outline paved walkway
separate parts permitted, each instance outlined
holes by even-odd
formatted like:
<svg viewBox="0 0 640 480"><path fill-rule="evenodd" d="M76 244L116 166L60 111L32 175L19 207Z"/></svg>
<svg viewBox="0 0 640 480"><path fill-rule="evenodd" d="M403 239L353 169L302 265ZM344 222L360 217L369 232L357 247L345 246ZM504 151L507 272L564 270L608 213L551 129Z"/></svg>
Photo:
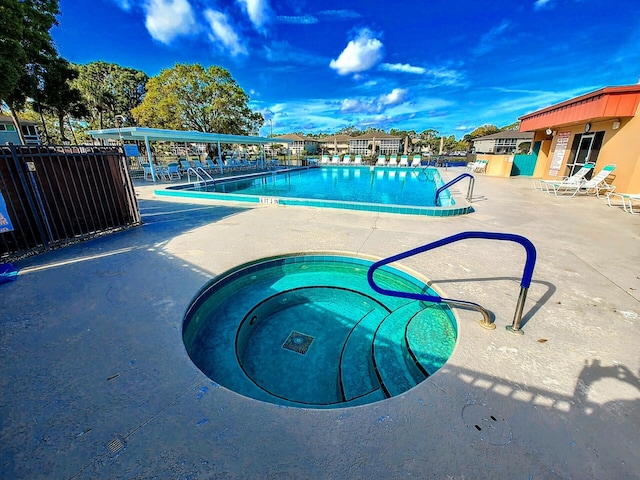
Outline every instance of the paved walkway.
<svg viewBox="0 0 640 480"><path fill-rule="evenodd" d="M144 226L23 260L17 280L0 288L0 478L13 479L188 479L342 478L527 479L567 478L586 479L640 478L640 348L640 216L632 216L593 197L560 199L532 190L530 179L477 176L473 214L450 219L276 206L213 205L155 199L152 186L137 186ZM479 302L495 315L496 330L488 331L477 326L478 314L458 309L459 341L449 362L435 375L403 395L371 405L326 411L285 408L244 398L211 382L190 362L181 340L181 319L193 295L209 278L245 261L280 253L333 250L385 257L467 229L516 233L531 239L539 252L533 283L526 303L522 337L504 330L513 318L525 253L518 244L477 240L452 245L402 262L427 277L445 296Z"/></svg>

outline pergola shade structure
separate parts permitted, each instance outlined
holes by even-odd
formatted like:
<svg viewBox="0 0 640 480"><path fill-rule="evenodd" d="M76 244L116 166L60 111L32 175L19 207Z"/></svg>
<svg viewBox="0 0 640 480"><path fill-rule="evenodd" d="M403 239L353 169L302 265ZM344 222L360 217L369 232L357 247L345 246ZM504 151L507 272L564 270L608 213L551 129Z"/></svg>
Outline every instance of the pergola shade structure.
<svg viewBox="0 0 640 480"><path fill-rule="evenodd" d="M155 182L155 173L153 170L153 164L150 146L150 142L155 141L159 141L189 143L194 143L217 144L220 163L222 172L221 144L261 145L274 143L274 138L200 132L194 131L187 131L171 130L137 127L123 127L88 131L87 133L96 139L115 140L120 140L123 144L128 141L144 141L150 166L154 180ZM291 140L278 139L278 143L291 143Z"/></svg>

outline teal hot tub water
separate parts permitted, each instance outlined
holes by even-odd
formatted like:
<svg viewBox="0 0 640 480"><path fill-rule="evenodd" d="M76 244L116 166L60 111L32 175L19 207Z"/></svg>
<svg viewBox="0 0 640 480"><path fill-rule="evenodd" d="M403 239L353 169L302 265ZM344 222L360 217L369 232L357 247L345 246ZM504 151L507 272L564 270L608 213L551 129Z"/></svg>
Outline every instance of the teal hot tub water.
<svg viewBox="0 0 640 480"><path fill-rule="evenodd" d="M379 167L348 167L290 168L289 169L217 179L208 185L196 184L179 185L155 190L155 194L161 196L195 198L206 198L211 200L344 209L431 216L452 216L472 212L471 206L463 200L456 201L447 189L441 193L437 205L435 201L436 190L444 184L438 170L431 168L418 169Z"/></svg>
<svg viewBox="0 0 640 480"><path fill-rule="evenodd" d="M183 326L183 338L188 354L201 371L216 383L245 396L271 403L312 408L333 408L365 404L389 398L407 391L437 371L448 359L455 345L457 332L454 316L446 305L407 300L378 294L369 287L366 276L371 261L351 256L300 254L266 259L241 266L224 273L206 285L196 297L185 315ZM402 270L386 267L376 272L375 279L383 288L435 294L424 282Z"/></svg>

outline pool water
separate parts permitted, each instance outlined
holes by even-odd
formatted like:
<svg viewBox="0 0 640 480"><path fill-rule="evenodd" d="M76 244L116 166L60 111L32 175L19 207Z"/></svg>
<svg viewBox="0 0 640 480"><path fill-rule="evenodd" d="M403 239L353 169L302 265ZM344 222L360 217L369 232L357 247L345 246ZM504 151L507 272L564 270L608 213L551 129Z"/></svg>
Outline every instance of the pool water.
<svg viewBox="0 0 640 480"><path fill-rule="evenodd" d="M232 269L216 278L202 289L185 315L183 337L187 351L196 365L213 381L244 396L276 404L316 408L335 408L371 403L403 393L435 373L448 359L455 345L457 334L455 318L446 305L421 302L381 295L370 289L365 275L372 262L361 258L339 255L302 255L266 259ZM402 270L386 267L375 272L375 280L385 288L438 295L422 281Z"/></svg>
<svg viewBox="0 0 640 480"><path fill-rule="evenodd" d="M155 194L159 196L202 199L215 201L257 203L284 206L297 206L367 211L383 213L432 216L453 216L471 213L473 209L468 202L455 200L447 188L441 193L435 206L436 190L444 184L439 171L433 168L349 167L348 166L311 168L307 167L288 168L266 173L254 173L217 179L205 185L201 183L176 185L154 190Z"/></svg>
<svg viewBox="0 0 640 480"><path fill-rule="evenodd" d="M242 181L226 182L218 182L214 185L207 187L207 191L226 193L239 193L261 197L277 197L315 199L350 202L377 203L388 205L421 206L435 206L435 194L438 187L442 185L436 183L440 178L436 169L408 169L357 167L322 167L310 169L301 169L279 174L272 174Z"/></svg>

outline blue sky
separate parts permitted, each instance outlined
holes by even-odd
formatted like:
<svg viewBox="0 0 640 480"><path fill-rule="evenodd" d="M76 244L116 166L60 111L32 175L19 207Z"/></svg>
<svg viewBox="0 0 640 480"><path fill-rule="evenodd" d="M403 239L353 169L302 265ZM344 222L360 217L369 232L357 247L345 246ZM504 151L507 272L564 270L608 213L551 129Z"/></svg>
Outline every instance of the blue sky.
<svg viewBox="0 0 640 480"><path fill-rule="evenodd" d="M432 130L459 138L482 124L508 125L529 112L605 86L636 84L640 77L640 3L636 0L446 0L342 1L268 0L59 0L61 14L52 34L61 55L75 64L101 60L139 69L152 76L177 63L195 63L224 66L251 97L250 107L263 113L267 121L260 133L267 135L271 119L274 135L296 131L333 133L343 127Z"/></svg>

